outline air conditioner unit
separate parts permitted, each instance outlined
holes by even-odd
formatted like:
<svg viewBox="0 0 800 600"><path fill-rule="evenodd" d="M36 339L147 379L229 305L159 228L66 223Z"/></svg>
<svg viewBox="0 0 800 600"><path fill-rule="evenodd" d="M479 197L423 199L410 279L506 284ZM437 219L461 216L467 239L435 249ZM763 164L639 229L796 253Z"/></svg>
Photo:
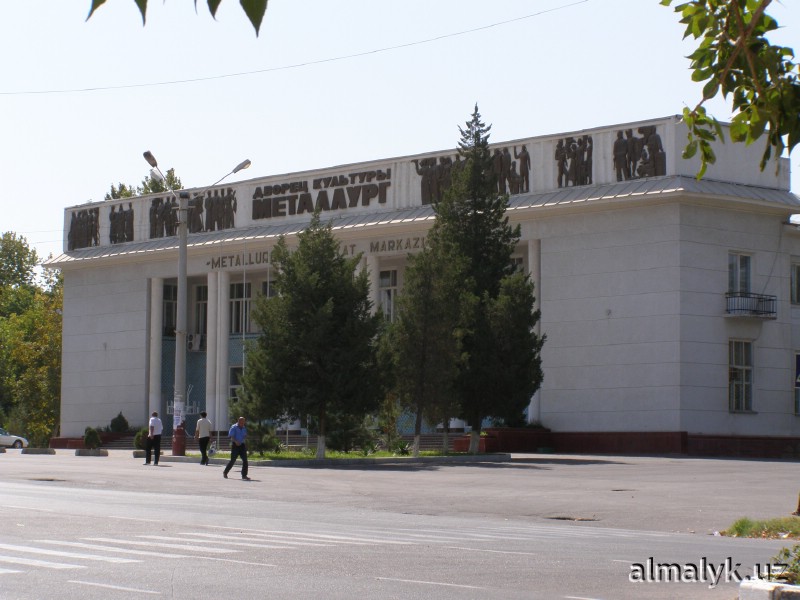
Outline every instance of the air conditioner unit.
<svg viewBox="0 0 800 600"><path fill-rule="evenodd" d="M189 334L187 337L187 349L190 351L201 351L201 336L198 334Z"/></svg>
<svg viewBox="0 0 800 600"><path fill-rule="evenodd" d="M199 351L204 351L206 348L206 334L189 334L187 337L187 350L196 352Z"/></svg>

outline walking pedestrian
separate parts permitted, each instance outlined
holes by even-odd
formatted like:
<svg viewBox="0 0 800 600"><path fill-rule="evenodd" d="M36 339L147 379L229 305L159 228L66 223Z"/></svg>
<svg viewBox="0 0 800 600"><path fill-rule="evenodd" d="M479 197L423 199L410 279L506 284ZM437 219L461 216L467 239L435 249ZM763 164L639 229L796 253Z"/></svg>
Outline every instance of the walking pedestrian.
<svg viewBox="0 0 800 600"><path fill-rule="evenodd" d="M151 416L148 427L148 436L146 444L146 458L145 465L151 464L151 457L154 452L153 465L158 466L161 449L161 439L163 430L163 426L157 411L154 411Z"/></svg>
<svg viewBox="0 0 800 600"><path fill-rule="evenodd" d="M211 435L212 425L211 421L207 417L207 412L205 411L200 412L201 417L197 422L194 436L198 441L201 454L201 465L209 465L208 449Z"/></svg>
<svg viewBox="0 0 800 600"><path fill-rule="evenodd" d="M246 443L247 432L245 417L239 417L238 421L232 425L229 431L230 444L231 448L231 458L224 470L223 474L224 478L228 479L228 474L239 456L242 460L242 467L241 474L243 480L251 480L247 475L248 471L248 465Z"/></svg>

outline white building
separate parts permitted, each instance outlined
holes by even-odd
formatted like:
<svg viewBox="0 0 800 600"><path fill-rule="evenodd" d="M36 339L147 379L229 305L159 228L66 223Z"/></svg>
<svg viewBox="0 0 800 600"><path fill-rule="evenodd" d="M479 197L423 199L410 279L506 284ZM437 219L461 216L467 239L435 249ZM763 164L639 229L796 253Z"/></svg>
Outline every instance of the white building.
<svg viewBox="0 0 800 600"><path fill-rule="evenodd" d="M717 162L699 182L695 177L700 161L681 159L687 130L677 116L493 144L502 186L511 193L509 216L523 230L516 257L533 278L542 315L544 383L529 408L529 417L556 432L558 449L661 451L745 451L758 445L800 447L800 397L795 386L800 374L800 232L789 222L800 202L789 190L788 160L758 170L762 144L716 146ZM188 418L205 408L216 425L228 423L227 400L234 392L241 369L244 340L257 335L249 318L249 304L256 294L270 292L270 253L281 234L291 243L318 206L348 253L360 253L371 275L373 300L390 313L394 296L402 287L406 255L421 248L434 216L430 202L445 184L456 151L446 151L260 178L201 191L204 205L190 210L188 249ZM81 436L86 425L105 425L121 411L132 424L141 424L153 409L169 415L173 392L178 251L171 194L73 206L65 210L65 251L46 265L64 271L61 436Z"/></svg>

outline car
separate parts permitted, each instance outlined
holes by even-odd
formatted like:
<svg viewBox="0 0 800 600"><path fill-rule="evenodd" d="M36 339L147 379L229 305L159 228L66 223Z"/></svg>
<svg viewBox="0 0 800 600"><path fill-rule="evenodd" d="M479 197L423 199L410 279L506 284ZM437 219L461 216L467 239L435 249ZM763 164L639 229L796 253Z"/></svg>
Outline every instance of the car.
<svg viewBox="0 0 800 600"><path fill-rule="evenodd" d="M18 448L24 448L28 447L28 442L25 438L11 434L4 429L0 428L0 446L5 447Z"/></svg>

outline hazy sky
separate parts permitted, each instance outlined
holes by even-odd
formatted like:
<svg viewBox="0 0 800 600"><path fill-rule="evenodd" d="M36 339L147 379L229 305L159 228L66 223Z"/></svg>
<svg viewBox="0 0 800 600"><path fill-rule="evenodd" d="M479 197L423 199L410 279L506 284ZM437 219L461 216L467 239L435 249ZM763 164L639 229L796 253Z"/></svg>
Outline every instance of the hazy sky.
<svg viewBox="0 0 800 600"><path fill-rule="evenodd" d="M202 187L215 181L247 157L253 166L229 181L453 148L476 102L486 122L493 124L491 142L558 133L677 114L700 99L700 85L691 83L687 58L694 44L682 41L683 30L674 11L649 0L271 0L258 38L235 0L223 0L215 23L202 0L195 4L186 0L152 1L144 28L134 0L109 0L86 22L90 0L17 0L3 3L0 38L3 59L0 68L0 162L4 179L0 230L23 234L42 257L62 250L64 208L103 198L112 183L139 184L150 170L141 153L151 149L163 170L174 166L185 187ZM793 47L800 38L800 6L790 1L772 4L770 12L784 28L772 40ZM728 120L728 105L720 100L708 105L715 116ZM800 163L797 152L792 161L794 191L800 189Z"/></svg>

